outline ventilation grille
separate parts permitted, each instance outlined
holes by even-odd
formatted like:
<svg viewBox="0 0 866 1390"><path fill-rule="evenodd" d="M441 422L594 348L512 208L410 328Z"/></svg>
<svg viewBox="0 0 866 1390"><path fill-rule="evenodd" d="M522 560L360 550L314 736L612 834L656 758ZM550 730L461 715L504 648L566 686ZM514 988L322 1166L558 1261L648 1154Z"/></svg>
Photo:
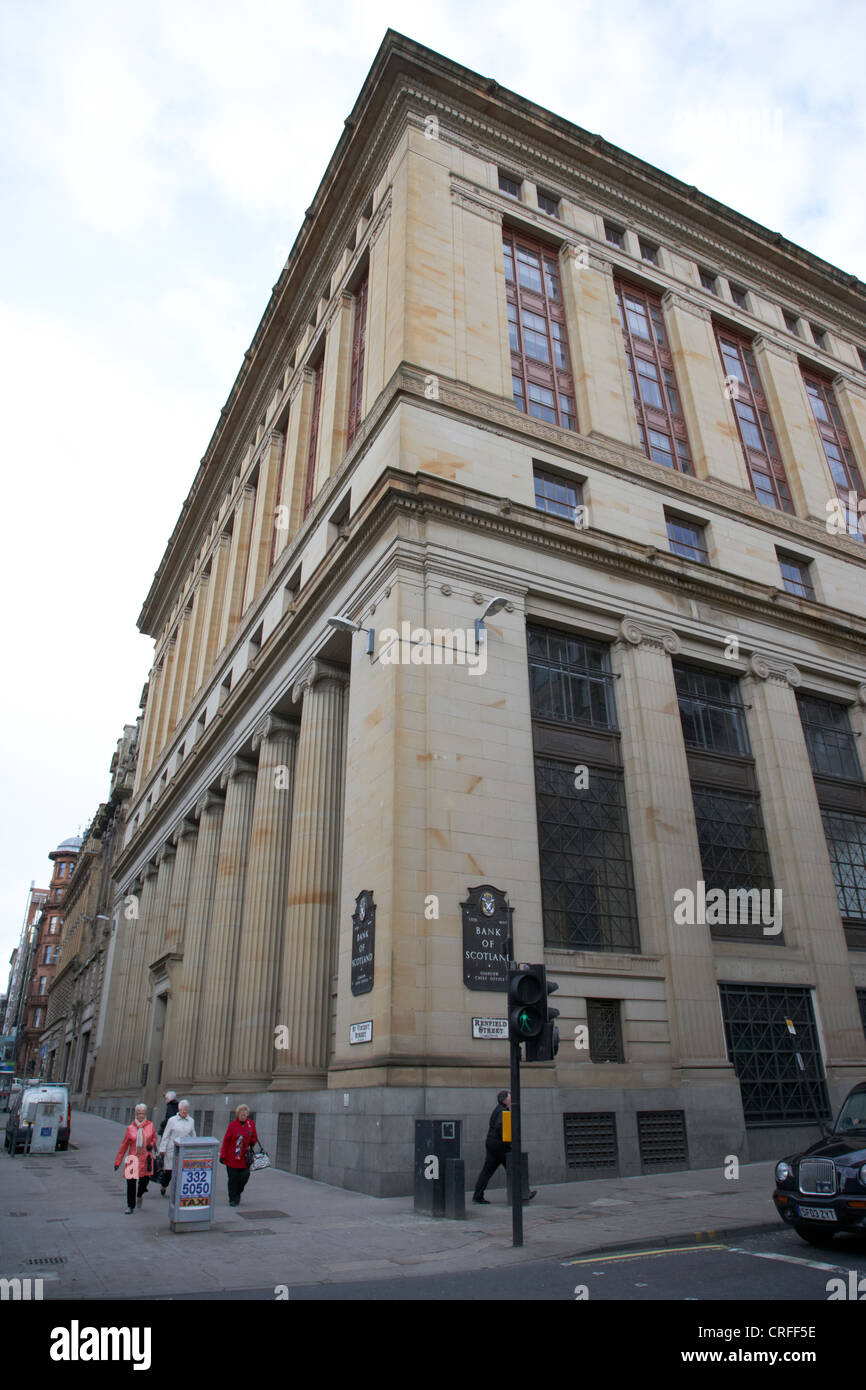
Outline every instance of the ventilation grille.
<svg viewBox="0 0 866 1390"><path fill-rule="evenodd" d="M291 1169L291 1152L293 1132L293 1123L294 1117L293 1113L280 1113L278 1116L275 1167L288 1171Z"/></svg>
<svg viewBox="0 0 866 1390"><path fill-rule="evenodd" d="M680 1110L637 1111L639 1148L643 1170L686 1168L688 1164L685 1119L684 1111Z"/></svg>
<svg viewBox="0 0 866 1390"><path fill-rule="evenodd" d="M313 1174L314 1140L315 1136L315 1114L309 1113L299 1113L297 1164L296 1172L301 1176L312 1178Z"/></svg>
<svg viewBox="0 0 866 1390"><path fill-rule="evenodd" d="M566 1164L570 1170L601 1171L614 1175L618 1173L618 1156L615 1113L611 1112L589 1112L585 1113L564 1113L563 1118Z"/></svg>

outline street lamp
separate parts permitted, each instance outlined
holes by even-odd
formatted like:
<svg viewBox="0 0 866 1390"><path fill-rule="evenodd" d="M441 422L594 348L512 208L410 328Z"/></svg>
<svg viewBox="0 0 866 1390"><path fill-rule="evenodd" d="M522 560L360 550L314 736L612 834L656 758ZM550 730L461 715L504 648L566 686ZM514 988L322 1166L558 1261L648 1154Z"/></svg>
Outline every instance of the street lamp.
<svg viewBox="0 0 866 1390"><path fill-rule="evenodd" d="M352 633L362 631L367 633L366 654L372 658L374 651L375 630L371 628L365 628L359 623L342 615L328 616L327 623L339 631Z"/></svg>
<svg viewBox="0 0 866 1390"><path fill-rule="evenodd" d="M490 600L481 616L475 620L475 638L476 652L479 651L481 642L486 640L485 620L504 609L510 600L499 595Z"/></svg>

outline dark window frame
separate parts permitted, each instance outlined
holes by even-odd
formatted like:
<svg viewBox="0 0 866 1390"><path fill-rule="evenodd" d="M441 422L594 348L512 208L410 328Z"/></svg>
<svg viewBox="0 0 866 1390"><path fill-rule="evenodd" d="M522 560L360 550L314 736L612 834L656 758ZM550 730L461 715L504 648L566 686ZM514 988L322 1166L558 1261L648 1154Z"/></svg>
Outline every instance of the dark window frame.
<svg viewBox="0 0 866 1390"><path fill-rule="evenodd" d="M563 300L558 254L553 248L509 227L502 228L514 404L524 415L576 431L578 427L565 307ZM535 356L527 352L527 334L530 342L547 356ZM553 401L533 400L532 390L547 393ZM537 277L538 288L527 282L534 273Z"/></svg>
<svg viewBox="0 0 866 1390"><path fill-rule="evenodd" d="M810 573L813 562L784 551L777 549L776 554L785 591L799 597L807 598L812 601L816 601L816 594ZM785 566L798 572L798 576L788 576L785 572Z"/></svg>
<svg viewBox="0 0 866 1390"><path fill-rule="evenodd" d="M615 277L614 286L632 390L633 403L643 450L650 460L688 475L695 474L672 353L669 346L660 297ZM652 439L653 434L666 437L670 446L670 464L655 455L653 448L666 452ZM635 331L635 321L645 321L648 336ZM656 404L645 395L653 385L660 404Z"/></svg>
<svg viewBox="0 0 866 1390"><path fill-rule="evenodd" d="M715 324L716 336L725 378L733 376L738 383L736 394L731 397L731 405L752 487L757 499L763 503L791 515L795 514L787 476L770 417L769 408L750 341ZM747 443L746 426L754 430L759 444ZM739 404L751 412L753 419L744 421L738 409ZM736 354L739 371L733 372L730 356ZM758 479L765 484L758 487Z"/></svg>
<svg viewBox="0 0 866 1390"><path fill-rule="evenodd" d="M365 270L362 278L356 287L353 324L349 402L349 409L347 429L347 449L351 448L360 425L364 375L369 277L369 271Z"/></svg>
<svg viewBox="0 0 866 1390"><path fill-rule="evenodd" d="M700 564L709 565L710 559L706 538L707 534L707 524L665 509L665 524L671 553ZM693 545L671 534L671 526L692 529L698 541ZM683 549L675 549L679 545ZM686 553L692 551L697 553Z"/></svg>

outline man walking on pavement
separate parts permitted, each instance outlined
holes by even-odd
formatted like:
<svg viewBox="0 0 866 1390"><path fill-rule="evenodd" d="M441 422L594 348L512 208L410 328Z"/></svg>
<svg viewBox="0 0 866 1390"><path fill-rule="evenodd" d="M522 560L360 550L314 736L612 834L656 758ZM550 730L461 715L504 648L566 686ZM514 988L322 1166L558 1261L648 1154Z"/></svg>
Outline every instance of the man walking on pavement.
<svg viewBox="0 0 866 1390"><path fill-rule="evenodd" d="M484 1194L487 1185L499 1166L506 1167L506 1159L511 1149L511 1143L503 1140L502 1116L504 1111L510 1111L511 1098L510 1091L502 1090L497 1095L497 1105L490 1116L488 1132L486 1139L486 1160L476 1182L473 1198L474 1203L490 1204ZM533 1189L524 1201L531 1200L537 1193Z"/></svg>

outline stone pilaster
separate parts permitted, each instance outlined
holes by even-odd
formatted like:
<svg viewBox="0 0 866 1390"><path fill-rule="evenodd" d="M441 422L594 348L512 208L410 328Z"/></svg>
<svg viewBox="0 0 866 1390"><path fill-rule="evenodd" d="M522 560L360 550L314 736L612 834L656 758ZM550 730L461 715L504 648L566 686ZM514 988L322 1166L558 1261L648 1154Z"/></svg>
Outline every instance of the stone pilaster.
<svg viewBox="0 0 866 1390"><path fill-rule="evenodd" d="M826 501L834 492L828 489L828 469L824 451L804 385L796 355L770 338L760 336L753 340L753 350L776 434L796 514L825 522L827 517Z"/></svg>
<svg viewBox="0 0 866 1390"><path fill-rule="evenodd" d="M157 880L157 866L151 863L144 871L138 918L130 921L129 950L129 966L124 1000L119 1024L120 1040L117 1073L117 1086L139 1088L141 1082L141 1072L143 1040L147 1017L148 971L149 950L153 937L153 919Z"/></svg>
<svg viewBox="0 0 866 1390"><path fill-rule="evenodd" d="M153 914L153 929L151 933L148 966L163 954L165 949L165 939L169 913L176 854L175 844L166 843L156 856L158 868Z"/></svg>
<svg viewBox="0 0 866 1390"><path fill-rule="evenodd" d="M197 1042L201 1016L201 1000L208 940L225 803L221 796L208 792L196 806L199 825L188 897L189 902L184 935L184 956L178 976L170 1054L166 1060L166 1071L178 1085L190 1086L195 1078Z"/></svg>
<svg viewBox="0 0 866 1390"><path fill-rule="evenodd" d="M348 680L346 673L318 659L311 662L293 689L293 701L303 700L296 768L287 905L287 936L283 959L278 1022L288 1025L289 1047L275 1068L274 1086L291 1084L291 1078L321 1083L327 1066L331 977L335 970L342 841L342 815L345 756L343 708Z"/></svg>
<svg viewBox="0 0 866 1390"><path fill-rule="evenodd" d="M231 759L220 780L220 785L226 796L211 920L208 936L207 967L199 1001L201 1012L200 1044L196 1068L197 1088L221 1086L228 1072L232 1006L237 972L237 960L256 779L256 765L238 757Z"/></svg>
<svg viewBox="0 0 866 1390"><path fill-rule="evenodd" d="M230 1059L231 1089L240 1089L251 1084L264 1085L269 1081L274 1067L274 1027L283 1020L277 1016L281 950L286 921L286 898L291 839L293 784L297 728L269 714L256 729L252 747L259 755L243 910Z"/></svg>
<svg viewBox="0 0 866 1390"><path fill-rule="evenodd" d="M106 1014L105 1035L100 1049L99 1072L98 1080L101 1087L112 1089L117 1085L126 1031L124 1022L132 948L132 938L138 924L143 885L142 881L136 880L129 885L127 893L122 896L118 910L111 973L108 985L109 997L105 1006Z"/></svg>
<svg viewBox="0 0 866 1390"><path fill-rule="evenodd" d="M184 819L173 837L176 854L174 873L172 878L164 937L164 950L173 952L182 950L185 924L189 902L189 888L195 858L198 826L194 821Z"/></svg>
<svg viewBox="0 0 866 1390"><path fill-rule="evenodd" d="M782 916L785 946L800 949L812 965L827 1065L848 1069L862 1067L863 1047L862 1027L851 982L851 968L823 826L795 693L802 679L793 662L761 653L752 653L742 685L747 714L775 887L782 890Z"/></svg>
<svg viewBox="0 0 866 1390"><path fill-rule="evenodd" d="M703 875L690 782L671 660L681 649L675 632L627 617L621 625L621 637L614 647L615 668L619 675L617 697L635 882L643 952L668 958L667 990L673 1065L681 1080L735 1082L726 1054L709 927L705 925L681 925L674 922L675 894L678 889L695 889Z"/></svg>
<svg viewBox="0 0 866 1390"><path fill-rule="evenodd" d="M575 387L578 427L581 433L614 439L640 450L640 445L621 325L617 308L612 264L598 255L588 256L586 245L574 245L560 258L564 299L569 315L569 344Z"/></svg>

